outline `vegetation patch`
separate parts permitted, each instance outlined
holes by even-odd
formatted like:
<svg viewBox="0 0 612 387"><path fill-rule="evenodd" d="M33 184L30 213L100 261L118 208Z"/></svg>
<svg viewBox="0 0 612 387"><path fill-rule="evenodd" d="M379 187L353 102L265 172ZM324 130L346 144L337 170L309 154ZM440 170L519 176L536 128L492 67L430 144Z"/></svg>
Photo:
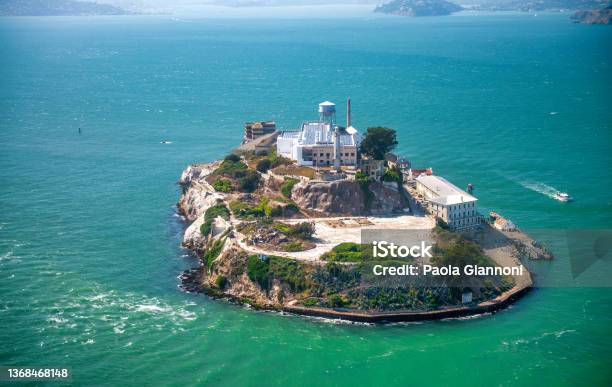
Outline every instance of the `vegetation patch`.
<svg viewBox="0 0 612 387"><path fill-rule="evenodd" d="M268 290L271 283L275 279L286 285L295 293L301 292L309 288L311 284L310 280L304 264L295 260L276 256L268 256L250 255L247 260L247 274L251 280L259 284L263 290Z"/></svg>
<svg viewBox="0 0 612 387"><path fill-rule="evenodd" d="M267 257L261 257L257 255L252 255L247 258L247 274L249 278L254 282L258 283L262 289L268 289L269 277L269 262Z"/></svg>
<svg viewBox="0 0 612 387"><path fill-rule="evenodd" d="M290 199L291 197L291 192L293 188L299 181L298 179L293 178L285 177L283 183L280 188L281 192L286 198Z"/></svg>
<svg viewBox="0 0 612 387"><path fill-rule="evenodd" d="M292 225L283 223L269 219L262 219L255 223L245 224L240 225L238 230L247 236L246 240L248 244L257 245L258 247L273 251L284 251L291 252L304 251L315 247L315 244L311 241L314 230L314 224L309 222L304 222Z"/></svg>
<svg viewBox="0 0 612 387"><path fill-rule="evenodd" d="M241 219L248 219L259 218L271 215L271 210L269 206L269 199L266 197L262 197L257 205L250 204L239 200L233 201L229 204L230 208L232 212L237 217Z"/></svg>
<svg viewBox="0 0 612 387"><path fill-rule="evenodd" d="M213 186L213 187L216 191L221 192L228 193L232 191L232 186L231 181L230 181L226 179L218 179L214 181Z"/></svg>
<svg viewBox="0 0 612 387"><path fill-rule="evenodd" d="M242 162L240 157L234 154L227 155L221 164L212 174L211 178L215 178L212 182L214 188L217 189L215 185L219 180L224 181L219 178L224 177L236 182L235 184L239 191L244 192L252 192L257 189L260 179L260 175L257 171L248 168L246 164ZM218 183L219 190L223 189L227 189L227 183ZM230 183L230 191L231 189L231 181Z"/></svg>
<svg viewBox="0 0 612 387"><path fill-rule="evenodd" d="M367 175L362 172L357 172L355 175L355 179L358 183L361 189L364 196L364 209L369 210L374 197L374 196L370 189L371 179Z"/></svg>
<svg viewBox="0 0 612 387"><path fill-rule="evenodd" d="M226 220L229 220L230 214L228 208L223 204L218 204L207 209L204 216L204 221L200 227L201 234L204 236L208 236L212 230L212 224L215 218L219 217L219 216Z"/></svg>
<svg viewBox="0 0 612 387"><path fill-rule="evenodd" d="M266 173L270 168L272 163L269 159L263 159L259 161L258 161L256 165L256 170L262 173Z"/></svg>
<svg viewBox="0 0 612 387"><path fill-rule="evenodd" d="M225 238L221 238L214 241L212 245L205 253L202 260L207 269L210 270L215 259L218 257L222 250L225 243Z"/></svg>
<svg viewBox="0 0 612 387"><path fill-rule="evenodd" d="M329 262L362 262L372 260L372 245L360 244L349 242L344 242L334 247L331 251L324 253L321 257L321 259Z"/></svg>
<svg viewBox="0 0 612 387"><path fill-rule="evenodd" d="M384 174L381 178L382 181L389 182L393 182L402 183L402 174L396 169L387 168Z"/></svg>
<svg viewBox="0 0 612 387"><path fill-rule="evenodd" d="M280 175L301 176L306 177L310 179L314 179L316 172L314 169L306 166L301 166L294 164L283 165L278 167L273 169L274 173Z"/></svg>
<svg viewBox="0 0 612 387"><path fill-rule="evenodd" d="M215 283L218 288L222 290L226 287L228 282L226 277L221 275L216 278Z"/></svg>

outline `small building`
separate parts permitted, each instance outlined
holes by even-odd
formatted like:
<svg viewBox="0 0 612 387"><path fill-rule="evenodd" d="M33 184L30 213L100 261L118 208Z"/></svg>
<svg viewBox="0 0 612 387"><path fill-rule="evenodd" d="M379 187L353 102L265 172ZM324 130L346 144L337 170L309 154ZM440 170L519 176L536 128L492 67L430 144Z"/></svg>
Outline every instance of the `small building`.
<svg viewBox="0 0 612 387"><path fill-rule="evenodd" d="M433 175L433 171L431 167L430 168L422 169L414 169L409 166L408 173L408 175L407 173L409 179L414 179L424 174L425 175Z"/></svg>
<svg viewBox="0 0 612 387"><path fill-rule="evenodd" d="M436 217L443 220L452 230L462 231L471 229L477 227L480 223L480 218L476 206L477 198L460 189L440 176L422 174L416 178L416 189L419 194L423 196L427 203L427 210Z"/></svg>
<svg viewBox="0 0 612 387"><path fill-rule="evenodd" d="M388 168L392 169L396 169L397 168L398 156L392 153L386 153L384 157L385 160Z"/></svg>
<svg viewBox="0 0 612 387"><path fill-rule="evenodd" d="M253 152L256 154L267 154L276 146L276 142L279 132L273 132L268 134L261 136L251 141L245 142L238 147L235 151L242 152Z"/></svg>
<svg viewBox="0 0 612 387"><path fill-rule="evenodd" d="M378 160L372 159L365 155L363 155L359 161L359 167L361 171L369 177L373 179L378 181L384 175L385 171L385 160Z"/></svg>
<svg viewBox="0 0 612 387"><path fill-rule="evenodd" d="M473 294L471 290L472 289L467 288L462 291L462 304L468 304L472 302L473 300Z"/></svg>
<svg viewBox="0 0 612 387"><path fill-rule="evenodd" d="M276 132L276 123L273 121L256 121L254 122L249 122L245 123L244 129L244 133L243 144L268 134Z"/></svg>
<svg viewBox="0 0 612 387"><path fill-rule="evenodd" d="M399 158L397 161L396 165L399 170L403 173L408 173L410 166L411 166L409 161L403 158Z"/></svg>

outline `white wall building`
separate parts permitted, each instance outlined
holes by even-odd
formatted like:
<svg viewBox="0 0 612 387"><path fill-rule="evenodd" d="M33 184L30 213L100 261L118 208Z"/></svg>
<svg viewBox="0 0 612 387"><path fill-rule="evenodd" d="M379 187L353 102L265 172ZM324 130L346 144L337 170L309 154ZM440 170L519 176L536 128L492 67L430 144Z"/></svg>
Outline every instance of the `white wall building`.
<svg viewBox="0 0 612 387"><path fill-rule="evenodd" d="M452 230L464 230L476 227L480 223L480 219L476 205L477 198L460 189L440 176L422 174L416 178L416 190L420 194L427 200L429 211L438 218L442 219Z"/></svg>
<svg viewBox="0 0 612 387"><path fill-rule="evenodd" d="M335 122L335 105L330 102L324 102L319 105L320 121L309 121L303 123L300 130L282 132L277 139L277 154L295 160L299 165L314 166L333 166L337 153L341 165L355 166L357 162L357 154L361 137L355 128L351 127L346 129L338 128ZM335 129L339 130L339 136L335 135Z"/></svg>

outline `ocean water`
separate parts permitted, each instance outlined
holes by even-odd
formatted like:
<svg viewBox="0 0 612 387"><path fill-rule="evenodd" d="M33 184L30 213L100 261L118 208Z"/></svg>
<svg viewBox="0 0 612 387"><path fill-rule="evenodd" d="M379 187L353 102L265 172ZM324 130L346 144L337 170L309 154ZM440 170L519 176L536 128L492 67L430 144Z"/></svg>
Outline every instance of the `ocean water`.
<svg viewBox="0 0 612 387"><path fill-rule="evenodd" d="M612 289L603 287L558 287L537 289L506 311L478 318L380 326L344 324L249 310L202 296L182 293L177 287L179 272L195 265L197 260L179 247L184 225L175 212L180 172L189 163L220 158L240 140L244 121L271 118L284 128L296 128L302 120L316 117L316 103L328 99L339 103L339 118L344 114L343 100L351 96L355 127L383 125L398 129L399 153L463 186L474 183L482 212L495 209L525 229L612 229L611 173L612 28L572 24L565 15L491 14L422 19L371 17L324 19L173 19L169 17L0 18L0 365L72 366L74 384L171 385L221 384L226 385L422 385L426 383L464 385L610 385ZM567 265L566 245L555 239L547 241L558 256L552 267ZM547 195L558 188L577 198L571 205L554 201ZM607 276L609 268L599 261L593 268Z"/></svg>

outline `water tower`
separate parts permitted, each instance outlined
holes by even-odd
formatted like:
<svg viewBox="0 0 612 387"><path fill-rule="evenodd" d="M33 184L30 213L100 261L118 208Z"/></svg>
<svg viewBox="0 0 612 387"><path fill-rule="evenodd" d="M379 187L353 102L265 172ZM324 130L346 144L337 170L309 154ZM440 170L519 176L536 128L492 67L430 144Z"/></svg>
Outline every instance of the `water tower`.
<svg viewBox="0 0 612 387"><path fill-rule="evenodd" d="M326 101L319 104L319 121L329 123L332 128L336 123L336 109L335 104L329 101Z"/></svg>

